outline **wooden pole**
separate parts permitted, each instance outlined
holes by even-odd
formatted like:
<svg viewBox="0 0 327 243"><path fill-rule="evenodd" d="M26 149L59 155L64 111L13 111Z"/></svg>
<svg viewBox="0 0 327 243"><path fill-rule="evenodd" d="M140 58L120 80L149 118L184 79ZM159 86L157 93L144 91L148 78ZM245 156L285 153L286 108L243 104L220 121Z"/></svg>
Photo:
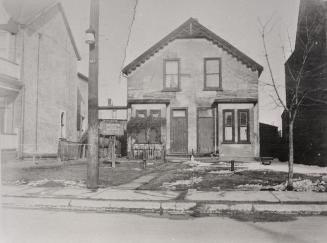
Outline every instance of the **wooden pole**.
<svg viewBox="0 0 327 243"><path fill-rule="evenodd" d="M88 161L87 166L87 188L92 189L97 189L98 187L99 170L98 151L98 61L99 43L98 39L99 35L99 0L91 0L90 13L90 29L94 31L94 44L89 44L89 71L88 94L88 122L89 126L88 131L88 147L89 145L87 156Z"/></svg>

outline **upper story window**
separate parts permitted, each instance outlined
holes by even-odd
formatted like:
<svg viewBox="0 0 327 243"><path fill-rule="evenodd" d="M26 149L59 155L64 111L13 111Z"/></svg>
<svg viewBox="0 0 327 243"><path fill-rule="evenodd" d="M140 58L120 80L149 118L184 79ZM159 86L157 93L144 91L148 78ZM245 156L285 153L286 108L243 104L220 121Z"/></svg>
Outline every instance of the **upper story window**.
<svg viewBox="0 0 327 243"><path fill-rule="evenodd" d="M180 86L179 84L180 80L180 66L179 59L166 59L168 60L164 60L164 90L169 91L178 91Z"/></svg>
<svg viewBox="0 0 327 243"><path fill-rule="evenodd" d="M204 90L219 90L222 88L221 81L221 59L219 58L205 58L204 61Z"/></svg>

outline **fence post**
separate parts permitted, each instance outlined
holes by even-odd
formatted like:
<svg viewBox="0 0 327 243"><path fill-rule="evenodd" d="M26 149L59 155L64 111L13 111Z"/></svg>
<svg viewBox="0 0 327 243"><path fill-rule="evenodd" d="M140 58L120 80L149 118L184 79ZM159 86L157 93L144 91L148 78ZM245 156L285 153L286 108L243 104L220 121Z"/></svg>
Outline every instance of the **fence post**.
<svg viewBox="0 0 327 243"><path fill-rule="evenodd" d="M115 150L116 136L113 137L112 150L112 167L115 168L115 164L116 160L115 162L116 159Z"/></svg>
<svg viewBox="0 0 327 243"><path fill-rule="evenodd" d="M235 170L234 165L235 161L233 160L231 160L231 171L234 171Z"/></svg>
<svg viewBox="0 0 327 243"><path fill-rule="evenodd" d="M165 161L165 147L163 144L161 151L161 159L164 164Z"/></svg>

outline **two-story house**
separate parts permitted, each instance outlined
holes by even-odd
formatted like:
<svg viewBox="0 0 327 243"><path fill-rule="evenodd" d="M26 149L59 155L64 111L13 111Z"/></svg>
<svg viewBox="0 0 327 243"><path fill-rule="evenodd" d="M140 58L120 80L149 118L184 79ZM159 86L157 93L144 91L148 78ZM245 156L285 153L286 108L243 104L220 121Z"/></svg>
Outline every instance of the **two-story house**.
<svg viewBox="0 0 327 243"><path fill-rule="evenodd" d="M11 151L21 157L30 156L56 156L58 149L58 138L64 138L74 141L78 140L77 123L78 80L77 73L77 62L80 57L66 17L62 5L53 1L40 1L36 4L32 4L28 1L4 1L0 8L2 18L0 28L0 141L3 154Z"/></svg>
<svg viewBox="0 0 327 243"><path fill-rule="evenodd" d="M128 143L128 151L131 152L135 146L152 146L148 144L164 144L167 153L173 155L206 154L219 153L221 158L254 158L259 156L258 88L258 78L264 68L220 37L202 25L195 18L191 18L184 23L134 60L123 69L123 73L127 76L128 98L128 119L152 117L161 117L164 121L160 130L139 129L136 135L129 134Z"/></svg>

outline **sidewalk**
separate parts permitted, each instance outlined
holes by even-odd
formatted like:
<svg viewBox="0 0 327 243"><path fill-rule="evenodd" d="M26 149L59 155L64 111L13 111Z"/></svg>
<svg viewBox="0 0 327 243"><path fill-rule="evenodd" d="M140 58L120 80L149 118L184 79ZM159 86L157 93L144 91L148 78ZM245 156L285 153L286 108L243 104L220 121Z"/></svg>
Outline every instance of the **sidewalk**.
<svg viewBox="0 0 327 243"><path fill-rule="evenodd" d="M196 210L206 214L217 214L236 211L249 212L256 211L275 212L289 214L327 214L327 193L305 192L263 191L231 191L209 192L190 190L186 192L166 191L153 191L135 190L116 187L104 188L93 191L85 188L49 187L36 187L24 185L17 186L2 186L1 190L2 194L2 206L7 207L30 208L39 208L65 210L74 210L108 212L161 212L189 214Z"/></svg>

